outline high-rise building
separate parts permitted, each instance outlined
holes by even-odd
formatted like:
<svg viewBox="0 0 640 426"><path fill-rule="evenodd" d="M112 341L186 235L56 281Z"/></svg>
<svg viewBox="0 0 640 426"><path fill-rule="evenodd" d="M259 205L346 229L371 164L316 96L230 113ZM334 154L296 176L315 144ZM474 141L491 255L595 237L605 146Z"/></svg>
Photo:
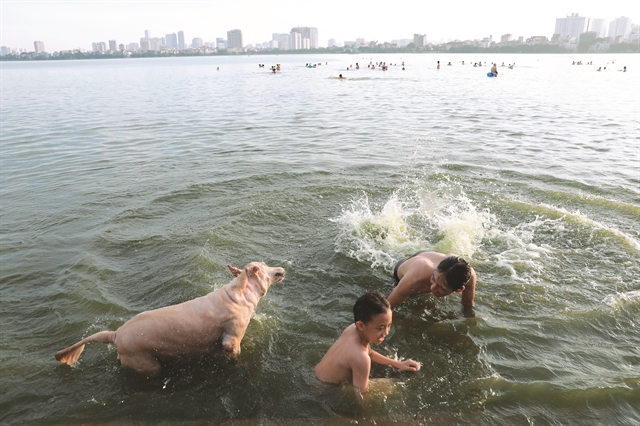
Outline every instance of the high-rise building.
<svg viewBox="0 0 640 426"><path fill-rule="evenodd" d="M203 39L201 38L193 38L192 41L191 47L195 49L197 49L203 47Z"/></svg>
<svg viewBox="0 0 640 426"><path fill-rule="evenodd" d="M164 43L164 42L162 38L155 37L150 39L149 40L150 46L150 50L155 51L159 51L162 45L163 47Z"/></svg>
<svg viewBox="0 0 640 426"><path fill-rule="evenodd" d="M278 43L278 49L283 50L288 50L289 48L289 39L290 35L289 34L279 33L273 33L272 36L272 40Z"/></svg>
<svg viewBox="0 0 640 426"><path fill-rule="evenodd" d="M1 49L1 53L2 55L6 55L11 54L11 49L5 46L2 46Z"/></svg>
<svg viewBox="0 0 640 426"><path fill-rule="evenodd" d="M152 49L151 48L151 44L150 39L146 38L141 38L140 41L140 50L145 51L154 50Z"/></svg>
<svg viewBox="0 0 640 426"><path fill-rule="evenodd" d="M333 38L332 38L328 40L328 46L327 44L328 48L330 48L335 47L337 44L335 39Z"/></svg>
<svg viewBox="0 0 640 426"><path fill-rule="evenodd" d="M590 30L590 18L586 17L580 17L577 13L573 13L565 18L557 18L555 28L555 34L559 34L563 37L573 37L577 39L580 35L585 32Z"/></svg>
<svg viewBox="0 0 640 426"><path fill-rule="evenodd" d="M113 51L113 52L117 51L117 45L116 40L109 40L109 50Z"/></svg>
<svg viewBox="0 0 640 426"><path fill-rule="evenodd" d="M92 43L92 48L93 52L100 52L105 53L107 50L107 44L104 42L94 42L96 43Z"/></svg>
<svg viewBox="0 0 640 426"><path fill-rule="evenodd" d="M292 30L289 37L289 49L294 50L298 50L302 49L302 34L298 32Z"/></svg>
<svg viewBox="0 0 640 426"><path fill-rule="evenodd" d="M242 31L238 29L235 29L227 31L227 49L238 49L240 50L244 47L243 42Z"/></svg>
<svg viewBox="0 0 640 426"><path fill-rule="evenodd" d="M590 30L596 32L598 38L604 38L607 36L608 22L607 20L603 19L592 19L591 23L591 27Z"/></svg>
<svg viewBox="0 0 640 426"><path fill-rule="evenodd" d="M513 35L511 34L506 34L501 36L501 40L500 42L501 44L505 44L513 41Z"/></svg>
<svg viewBox="0 0 640 426"><path fill-rule="evenodd" d="M215 44L216 49L221 50L226 50L227 48L227 40L222 38L216 38L216 46Z"/></svg>
<svg viewBox="0 0 640 426"><path fill-rule="evenodd" d="M144 32L145 34L145 38L149 39L151 38L150 36L150 32L149 30L145 30Z"/></svg>
<svg viewBox="0 0 640 426"><path fill-rule="evenodd" d="M132 52L140 50L138 43L130 43L126 45L126 50Z"/></svg>
<svg viewBox="0 0 640 426"><path fill-rule="evenodd" d="M619 18L614 19L610 24L609 29L608 36L614 38L620 36L624 39L628 39L630 34L631 34L632 22L631 18L625 17L624 16Z"/></svg>
<svg viewBox="0 0 640 426"><path fill-rule="evenodd" d="M425 47L426 43L426 35L424 34L414 34L414 37L413 42L415 47Z"/></svg>
<svg viewBox="0 0 640 426"><path fill-rule="evenodd" d="M184 33L183 31L179 31L178 34L178 50L185 50L187 47L185 43L184 37Z"/></svg>
<svg viewBox="0 0 640 426"><path fill-rule="evenodd" d="M304 45L303 39L309 39L309 48L315 49L319 48L319 43L318 32L317 28L313 27L294 27L290 32L290 40L292 40L292 36L293 32L301 34L300 41L301 39L300 45L302 49ZM294 48L290 46L291 50Z"/></svg>
<svg viewBox="0 0 640 426"><path fill-rule="evenodd" d="M165 46L170 49L177 49L178 47L178 42L177 35L174 33L170 34L165 35Z"/></svg>
<svg viewBox="0 0 640 426"><path fill-rule="evenodd" d="M34 41L34 49L36 53L40 53L45 52L44 43L41 41Z"/></svg>

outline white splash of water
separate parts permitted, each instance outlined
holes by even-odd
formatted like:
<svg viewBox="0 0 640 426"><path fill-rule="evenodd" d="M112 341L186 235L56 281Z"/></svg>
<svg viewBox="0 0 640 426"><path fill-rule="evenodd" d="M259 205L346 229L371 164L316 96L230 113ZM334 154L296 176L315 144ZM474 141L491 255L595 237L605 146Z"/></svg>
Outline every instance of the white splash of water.
<svg viewBox="0 0 640 426"><path fill-rule="evenodd" d="M339 233L336 239L336 251L344 253L348 256L370 264L372 268L381 266L390 272L397 260L420 250L429 250L471 257L483 240L486 228L494 221L494 216L487 211L479 211L463 192L453 196L433 193L421 189L414 193L402 198L399 192L395 193L377 210L366 195L352 201L350 206L342 211L341 215L330 220L339 225Z"/></svg>

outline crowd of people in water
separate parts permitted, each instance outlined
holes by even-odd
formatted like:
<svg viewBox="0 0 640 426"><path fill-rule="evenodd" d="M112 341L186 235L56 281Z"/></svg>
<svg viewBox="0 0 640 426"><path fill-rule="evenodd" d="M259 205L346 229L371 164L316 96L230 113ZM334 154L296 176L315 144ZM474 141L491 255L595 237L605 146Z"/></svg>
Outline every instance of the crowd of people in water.
<svg viewBox="0 0 640 426"><path fill-rule="evenodd" d="M606 65L605 67L600 66L596 71L600 72L603 71L607 70L607 69ZM572 61L572 65L583 65L582 61ZM627 67L625 66L623 66L623 68L618 70L618 71L625 72L627 71ZM593 61L589 61L591 62L587 62L586 65L593 65ZM616 62L614 61L613 60L611 64L613 64Z"/></svg>
<svg viewBox="0 0 640 426"><path fill-rule="evenodd" d="M391 67L397 67L398 63L376 62L370 61L366 69L386 71ZM479 61L471 63L473 67L491 66L489 76L497 77L499 73L497 63L491 63ZM346 67L346 71L359 70L361 67L359 63L355 61L355 66L352 64ZM281 64L277 64L270 67L270 71L274 74L281 70ZM306 63L305 68L316 68L324 64L320 63ZM507 64L503 61L499 67L506 67L509 69L513 69L516 62ZM583 65L583 61L573 61L571 65ZM402 71L406 70L404 61L402 61L400 65ZM598 67L597 71L603 71L607 69L606 65L605 67ZM338 79L348 79L343 74L339 74ZM618 71L625 72L627 71L627 67L625 66ZM440 69L440 61L436 61L436 68ZM593 65L593 61L588 61L585 65ZM463 60L458 62L464 66L466 62ZM265 68L265 64L258 64L260 68ZM446 66L453 66L452 62L448 62ZM324 65L328 65L327 61Z"/></svg>

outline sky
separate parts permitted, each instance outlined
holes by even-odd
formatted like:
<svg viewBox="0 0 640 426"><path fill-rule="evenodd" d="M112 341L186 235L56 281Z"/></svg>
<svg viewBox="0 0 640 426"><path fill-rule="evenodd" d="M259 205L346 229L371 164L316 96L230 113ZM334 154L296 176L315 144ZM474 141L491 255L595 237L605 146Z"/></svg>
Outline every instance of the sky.
<svg viewBox="0 0 640 426"><path fill-rule="evenodd" d="M554 31L556 19L574 13L587 17L611 20L623 16L630 17L636 25L640 22L640 3L636 0L485 0L294 0L134 1L58 1L0 0L0 45L34 51L34 41L43 41L47 52L75 49L92 50L92 42L115 40L119 44L138 43L148 29L152 37L163 37L167 34L184 31L185 41L190 43L195 36L211 43L217 38L226 38L226 31L233 29L242 29L244 45L270 41L273 33L289 33L294 26L318 27L320 47L326 47L330 37L341 43L359 38L381 42L402 39L412 39L414 34L426 34L429 41L434 42L453 40L480 39L492 35L495 42L504 34L512 34L515 38L542 35L550 38Z"/></svg>

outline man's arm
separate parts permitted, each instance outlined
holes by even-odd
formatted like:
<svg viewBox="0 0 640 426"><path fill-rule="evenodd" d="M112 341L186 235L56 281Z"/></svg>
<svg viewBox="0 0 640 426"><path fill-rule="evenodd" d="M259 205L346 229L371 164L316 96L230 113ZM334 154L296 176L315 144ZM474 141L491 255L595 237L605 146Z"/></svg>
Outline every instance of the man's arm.
<svg viewBox="0 0 640 426"><path fill-rule="evenodd" d="M393 290L387 299L389 303L392 310L407 299L412 293L408 285L404 285L407 283L403 283L404 277L397 286Z"/></svg>
<svg viewBox="0 0 640 426"><path fill-rule="evenodd" d="M472 269L471 273L471 277L469 281L465 286L465 288L462 293L461 304L467 308L470 308L474 306L474 302L476 283L476 275L474 270Z"/></svg>
<svg viewBox="0 0 640 426"><path fill-rule="evenodd" d="M411 295L424 292L419 290L419 282L421 278L420 274L415 272L418 268L411 268L402 278L387 299L392 310L407 299Z"/></svg>

